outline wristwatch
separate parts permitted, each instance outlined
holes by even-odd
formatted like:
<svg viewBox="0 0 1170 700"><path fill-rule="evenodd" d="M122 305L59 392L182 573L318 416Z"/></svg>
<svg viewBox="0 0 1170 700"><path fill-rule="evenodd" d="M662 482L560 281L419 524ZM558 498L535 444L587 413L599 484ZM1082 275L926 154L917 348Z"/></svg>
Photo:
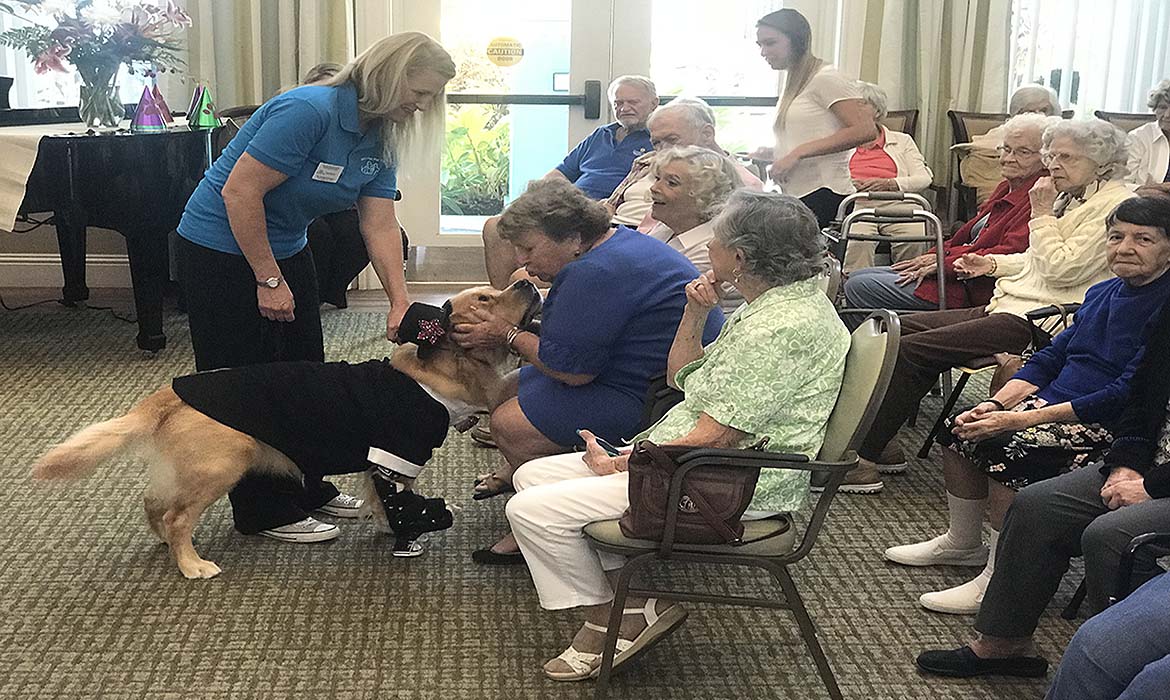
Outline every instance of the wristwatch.
<svg viewBox="0 0 1170 700"><path fill-rule="evenodd" d="M256 282L258 287L266 287L272 289L279 287L282 279L279 275L273 277L269 277L265 279L257 280Z"/></svg>

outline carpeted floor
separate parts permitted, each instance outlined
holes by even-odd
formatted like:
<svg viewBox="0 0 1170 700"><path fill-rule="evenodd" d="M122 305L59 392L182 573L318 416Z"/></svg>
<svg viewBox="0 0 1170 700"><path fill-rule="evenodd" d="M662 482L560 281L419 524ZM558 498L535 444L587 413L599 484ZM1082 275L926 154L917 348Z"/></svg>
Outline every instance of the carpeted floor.
<svg viewBox="0 0 1170 700"><path fill-rule="evenodd" d="M225 499L208 511L196 533L199 551L225 568L220 578L186 582L146 528L141 511L142 467L119 463L78 484L62 487L32 483L27 468L45 448L81 426L115 415L192 364L183 316L170 314L165 322L171 348L149 359L132 350L132 329L104 312L46 306L0 314L0 429L4 449L0 456L0 518L0 698L585 698L593 684L557 684L543 679L539 665L565 648L579 622L576 614L541 612L524 567L484 568L472 564L468 554L501 532L503 499L473 504L469 498L472 475L493 466L499 456L453 433L420 483L420 491L444 496L462 508L454 528L431 538L426 555L410 561L389 557L387 541L362 524L346 524L341 539L320 545L291 545L235 533ZM819 628L843 691L848 698L1039 698L1047 682L1002 680L945 681L917 675L912 659L923 647L951 646L968 634L971 617L930 614L917 607L917 594L964 581L977 571L951 567L911 570L882 562L882 548L932 535L946 519L940 471L934 463L913 463L907 475L890 478L879 497L839 496L813 557L793 572ZM791 618L786 613L697 606L684 628L615 679L614 698L826 698ZM325 312L327 352L330 359L363 359L387 353L379 313ZM1057 617L1054 608L1037 633L1041 651L1054 663L1076 626ZM730 571L689 576L699 585L737 584L760 592L762 578ZM1079 578L1079 568L1068 576L1056 602L1066 601ZM923 406L937 411L937 398Z"/></svg>

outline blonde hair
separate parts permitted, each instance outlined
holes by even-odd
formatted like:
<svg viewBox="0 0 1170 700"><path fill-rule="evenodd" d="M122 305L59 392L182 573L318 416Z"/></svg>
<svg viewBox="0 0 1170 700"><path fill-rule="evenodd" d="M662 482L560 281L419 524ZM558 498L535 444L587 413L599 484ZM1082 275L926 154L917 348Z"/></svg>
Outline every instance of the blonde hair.
<svg viewBox="0 0 1170 700"><path fill-rule="evenodd" d="M409 121L399 124L389 118L390 113L402 103L406 76L429 70L437 73L448 81L455 76L456 68L451 56L438 42L422 32L402 32L381 39L351 61L324 84L335 86L350 83L356 87L359 115L363 121L376 121L381 123L384 158L388 164L398 166L400 152L408 152L425 143L437 142L442 133L446 111L445 88L439 91L420 113L415 113Z"/></svg>
<svg viewBox="0 0 1170 700"><path fill-rule="evenodd" d="M786 8L765 15L757 23L757 27L767 27L785 35L789 42L790 62L786 72L785 88L779 102L775 124L776 128L782 128L788 111L792 104L816 74L826 63L811 53L811 28L806 18L799 12L793 9Z"/></svg>
<svg viewBox="0 0 1170 700"><path fill-rule="evenodd" d="M653 176L657 177L661 169L672 162L681 161L686 162L691 180L691 196L695 201L703 223L712 220L722 209L729 195L737 188L742 186L742 179L734 163L728 158L709 149L697 146L687 146L670 148L656 155L650 165L650 171Z"/></svg>

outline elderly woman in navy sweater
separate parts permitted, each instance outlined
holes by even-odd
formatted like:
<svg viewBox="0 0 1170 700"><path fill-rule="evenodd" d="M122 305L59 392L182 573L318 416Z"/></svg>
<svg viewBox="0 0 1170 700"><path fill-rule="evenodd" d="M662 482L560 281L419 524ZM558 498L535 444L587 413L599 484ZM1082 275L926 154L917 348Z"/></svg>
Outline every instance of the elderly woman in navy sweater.
<svg viewBox="0 0 1170 700"><path fill-rule="evenodd" d="M1170 198L1144 197L1124 201L1107 219L1107 262L1115 277L1090 288L1071 328L1056 337L1051 345L1038 353L990 399L952 418L939 442L944 445L944 472L950 518L948 532L927 541L889 548L885 553L886 559L913 567L941 564L977 566L987 563L981 575L952 589L921 595L920 604L933 611L960 614L977 612L994 568L996 543L1006 512L1018 489L1100 460L1113 439L1109 428L1121 413L1128 396L1130 381L1142 355L1150 319L1156 317L1170 294L1170 230ZM990 555L981 538L984 508L990 510Z"/></svg>

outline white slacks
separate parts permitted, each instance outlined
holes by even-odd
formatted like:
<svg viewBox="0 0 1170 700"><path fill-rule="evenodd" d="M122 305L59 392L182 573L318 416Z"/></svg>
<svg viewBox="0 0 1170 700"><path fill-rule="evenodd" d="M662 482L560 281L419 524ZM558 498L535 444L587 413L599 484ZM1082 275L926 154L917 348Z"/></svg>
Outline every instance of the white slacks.
<svg viewBox="0 0 1170 700"><path fill-rule="evenodd" d="M603 476L595 475L582 460L583 453L569 453L541 458L525 463L513 474L513 484L517 492L508 502L505 512L532 576L542 608L552 610L604 604L613 600L613 590L604 572L621 568L625 562L625 557L595 551L584 537L583 529L589 522L620 517L628 507L628 474L624 472Z"/></svg>

